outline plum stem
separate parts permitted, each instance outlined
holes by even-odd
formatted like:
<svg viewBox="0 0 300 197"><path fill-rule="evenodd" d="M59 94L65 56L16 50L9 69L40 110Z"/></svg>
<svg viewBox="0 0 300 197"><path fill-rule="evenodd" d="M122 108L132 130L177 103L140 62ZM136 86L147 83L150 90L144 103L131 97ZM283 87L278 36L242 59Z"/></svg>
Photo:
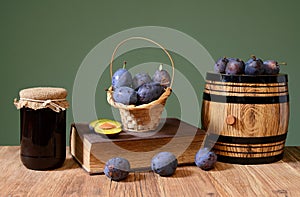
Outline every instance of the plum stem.
<svg viewBox="0 0 300 197"><path fill-rule="evenodd" d="M286 66L288 64L285 62L281 62L277 64L282 65Z"/></svg>
<svg viewBox="0 0 300 197"><path fill-rule="evenodd" d="M255 55L251 55L251 58L254 60L256 60L256 56Z"/></svg>
<svg viewBox="0 0 300 197"><path fill-rule="evenodd" d="M159 69L159 71L161 71L163 67L163 64L160 64Z"/></svg>
<svg viewBox="0 0 300 197"><path fill-rule="evenodd" d="M123 64L123 69L127 68L126 67L127 62L125 60Z"/></svg>

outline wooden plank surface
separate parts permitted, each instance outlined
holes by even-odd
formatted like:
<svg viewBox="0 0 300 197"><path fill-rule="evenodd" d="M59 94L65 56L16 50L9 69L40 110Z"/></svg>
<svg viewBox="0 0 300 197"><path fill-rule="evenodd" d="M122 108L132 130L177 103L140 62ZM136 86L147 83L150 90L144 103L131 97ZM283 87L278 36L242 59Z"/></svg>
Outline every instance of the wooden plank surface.
<svg viewBox="0 0 300 197"><path fill-rule="evenodd" d="M139 172L131 173L126 180L119 182L110 181L105 175L96 175L90 176L74 161L69 153L69 148L67 148L67 157L65 163L61 168L50 171L35 171L26 169L22 164L19 157L19 146L2 146L0 149L0 196L105 196L192 196L293 196L297 197L300 196L300 147L289 147L285 149L285 155L283 160L272 164L254 165L245 165L229 164L217 162L215 169L208 171L203 171L195 166L186 166L177 168L176 173L171 177L161 177L151 172Z"/></svg>

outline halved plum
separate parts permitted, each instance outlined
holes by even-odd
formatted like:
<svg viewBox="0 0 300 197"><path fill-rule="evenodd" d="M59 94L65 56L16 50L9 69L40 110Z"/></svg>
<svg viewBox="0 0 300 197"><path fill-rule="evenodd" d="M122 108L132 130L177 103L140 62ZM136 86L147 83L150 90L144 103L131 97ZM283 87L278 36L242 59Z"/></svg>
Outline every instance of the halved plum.
<svg viewBox="0 0 300 197"><path fill-rule="evenodd" d="M122 131L122 127L121 123L113 120L105 119L100 119L98 120L92 121L89 125L90 130L91 130L96 133L109 138L114 138Z"/></svg>

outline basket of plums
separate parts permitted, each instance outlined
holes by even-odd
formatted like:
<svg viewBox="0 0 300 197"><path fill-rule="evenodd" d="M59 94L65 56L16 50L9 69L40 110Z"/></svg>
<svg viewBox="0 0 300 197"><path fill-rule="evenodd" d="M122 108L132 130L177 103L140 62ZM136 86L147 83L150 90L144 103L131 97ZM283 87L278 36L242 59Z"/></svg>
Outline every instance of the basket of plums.
<svg viewBox="0 0 300 197"><path fill-rule="evenodd" d="M112 55L110 66L110 73L112 81L112 84L107 91L107 100L109 104L115 108L119 109L123 130L128 131L139 132L154 131L159 125L162 113L167 99L170 95L172 91L172 86L174 75L174 63L168 51L162 46L156 42L150 39L142 37L131 37L124 40L117 45ZM172 74L171 77L167 70L164 69L162 64L158 66L158 69L153 73L152 77L147 73L141 72L133 76L126 68L126 63L125 61L122 67L113 72L113 62L117 49L126 42L133 39L138 40L145 40L158 46L164 51L170 60L172 67Z"/></svg>

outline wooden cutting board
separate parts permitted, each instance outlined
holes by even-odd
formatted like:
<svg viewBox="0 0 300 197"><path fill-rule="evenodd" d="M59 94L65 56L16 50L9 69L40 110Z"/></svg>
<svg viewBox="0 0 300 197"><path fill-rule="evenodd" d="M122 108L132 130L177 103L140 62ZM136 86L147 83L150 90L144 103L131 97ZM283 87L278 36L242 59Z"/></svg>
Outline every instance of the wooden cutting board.
<svg viewBox="0 0 300 197"><path fill-rule="evenodd" d="M205 132L202 130L183 121L173 118L168 118L166 119L162 119L159 128L155 131L143 133L129 132L122 131L118 137L113 139L108 139L89 130L88 123L74 123L71 125L70 138L70 150L71 154L88 173L93 174L102 173L106 161L114 157L122 157L129 160L132 170L136 171L141 170L150 170L151 159L156 154L163 151L171 152L176 155L179 165L183 165L194 164L194 156L201 146L205 136Z"/></svg>

